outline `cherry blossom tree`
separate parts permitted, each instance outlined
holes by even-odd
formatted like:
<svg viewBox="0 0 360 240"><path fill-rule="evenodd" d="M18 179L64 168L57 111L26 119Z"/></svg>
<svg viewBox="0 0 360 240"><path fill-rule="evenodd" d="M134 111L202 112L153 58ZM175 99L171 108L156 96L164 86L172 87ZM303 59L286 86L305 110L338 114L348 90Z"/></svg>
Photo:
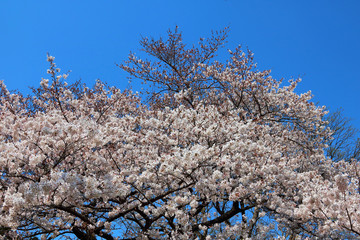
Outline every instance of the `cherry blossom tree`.
<svg viewBox="0 0 360 240"><path fill-rule="evenodd" d="M216 32L208 39L200 39L199 45L188 48L183 42L181 33L176 28L166 40L142 39L141 46L151 59L143 59L131 53L127 62L118 66L135 78L143 80L149 87L144 99L130 90L121 91L98 81L92 89L78 82L69 85L65 82L68 74L61 74L54 61L54 57L48 56L50 80L43 78L39 88L33 88L33 95L29 97L8 91L2 81L0 97L0 184L0 227L5 239L193 239L264 239L279 236L274 229L284 226L299 237L336 238L343 230L360 237L359 215L357 209L359 200L358 163L340 161L335 164L325 156L326 142L331 139L331 133L323 119L326 112L311 102L311 93L297 94L294 90L300 80L291 80L287 86L272 78L269 71L258 71L250 51L244 52L241 47L229 52L230 58L223 63L215 60L216 53L224 44L228 30Z"/></svg>

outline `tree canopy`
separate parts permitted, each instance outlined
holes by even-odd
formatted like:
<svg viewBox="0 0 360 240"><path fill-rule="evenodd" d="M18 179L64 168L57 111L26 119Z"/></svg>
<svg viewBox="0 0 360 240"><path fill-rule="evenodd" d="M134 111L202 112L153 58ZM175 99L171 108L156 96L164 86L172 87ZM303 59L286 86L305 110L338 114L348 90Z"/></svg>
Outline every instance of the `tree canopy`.
<svg viewBox="0 0 360 240"><path fill-rule="evenodd" d="M98 80L92 89L79 82L71 84L66 83L67 74L61 74L52 56L48 56L50 80L43 78L39 87L33 87L33 96L24 96L20 93L10 92L2 81L0 96L0 222L3 239L99 239L262 239L278 237L285 239L299 237L338 238L345 233L353 237L360 237L360 216L357 209L359 201L359 163L350 159L333 161L325 155L332 132L324 119L326 110L311 102L311 92L299 94L294 91L300 80L290 80L288 85L270 77L270 71L259 71L253 60L253 54L239 47L229 53L228 61L220 62L216 60L216 53L225 43L227 30L216 32L209 38L200 40L197 46L188 47L183 42L181 33L177 28L164 39L143 38L140 43L149 60L133 54L119 67L149 86L146 94L140 95L128 90L121 91ZM278 229L287 228L287 235L279 236Z"/></svg>

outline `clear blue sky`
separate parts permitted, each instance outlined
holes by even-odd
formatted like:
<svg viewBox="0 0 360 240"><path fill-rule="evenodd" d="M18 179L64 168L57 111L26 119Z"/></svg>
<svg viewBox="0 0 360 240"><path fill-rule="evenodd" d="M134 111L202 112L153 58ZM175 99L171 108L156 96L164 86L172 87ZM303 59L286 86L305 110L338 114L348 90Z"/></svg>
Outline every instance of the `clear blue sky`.
<svg viewBox="0 0 360 240"><path fill-rule="evenodd" d="M81 79L91 86L97 78L124 89L127 85L126 74L116 67L114 63L121 63L131 50L137 50L140 36L158 36L165 35L166 30L178 25L183 32L185 40L192 44L202 37L209 36L212 29L218 30L227 26L231 28L227 47L232 48L239 44L249 47L254 53L260 69L272 69L272 75L277 78L303 77L303 81L297 91L301 92L312 90L316 101L333 109L344 108L346 116L353 118L355 127L360 128L360 57L360 0L304 0L300 1L290 0L155 0L106 0L100 1L86 0L0 0L0 79L4 80L9 89L17 89L23 92L28 92L27 87L39 84L41 77L46 77L47 64L46 59L47 52L56 57L56 62L63 71L72 70L69 81Z"/></svg>

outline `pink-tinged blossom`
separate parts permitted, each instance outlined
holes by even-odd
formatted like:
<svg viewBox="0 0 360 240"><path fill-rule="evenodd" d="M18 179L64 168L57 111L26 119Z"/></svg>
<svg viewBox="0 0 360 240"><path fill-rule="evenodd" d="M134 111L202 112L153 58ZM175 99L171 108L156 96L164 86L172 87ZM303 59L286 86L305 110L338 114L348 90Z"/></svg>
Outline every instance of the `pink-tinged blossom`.
<svg viewBox="0 0 360 240"><path fill-rule="evenodd" d="M48 55L47 58L48 63L49 62L53 62L55 59L55 57Z"/></svg>

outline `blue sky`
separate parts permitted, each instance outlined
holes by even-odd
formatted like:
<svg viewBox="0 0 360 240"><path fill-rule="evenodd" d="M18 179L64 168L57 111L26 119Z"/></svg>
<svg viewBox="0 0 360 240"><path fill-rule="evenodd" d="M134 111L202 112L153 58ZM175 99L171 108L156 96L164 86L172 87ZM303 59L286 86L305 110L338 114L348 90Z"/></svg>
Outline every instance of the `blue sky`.
<svg viewBox="0 0 360 240"><path fill-rule="evenodd" d="M360 6L360 0L318 0L314 1L306 0L299 1L291 0L161 0L106 0L100 1L88 0L84 1L54 0L0 0L0 79L4 80L9 89L17 89L23 92L28 92L28 86L37 86L42 77L46 77L47 64L46 59L47 52L56 57L56 63L63 71L72 70L69 82L81 79L89 85L93 84L97 78L123 89L127 86L126 74L116 67L114 63L120 63L127 58L129 51L136 51L139 47L138 42L141 36L164 36L167 29L178 25L182 31L186 42L193 44L201 37L210 36L211 30L218 30L230 25L227 48L233 48L239 44L246 46L254 52L259 69L272 69L272 76L285 79L301 77L303 80L297 91L301 93L311 89L317 101L333 110L342 107L346 116L352 118L355 126L360 129L360 74ZM140 89L135 84L134 89Z"/></svg>

